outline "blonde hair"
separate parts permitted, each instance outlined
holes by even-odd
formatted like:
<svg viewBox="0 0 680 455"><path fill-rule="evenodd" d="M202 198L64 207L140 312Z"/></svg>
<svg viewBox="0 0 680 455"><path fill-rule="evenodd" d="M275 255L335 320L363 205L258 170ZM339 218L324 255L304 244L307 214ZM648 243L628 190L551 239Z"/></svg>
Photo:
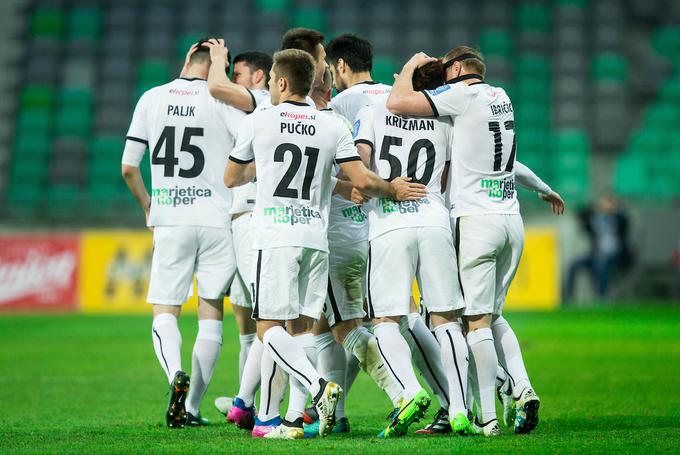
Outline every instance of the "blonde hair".
<svg viewBox="0 0 680 455"><path fill-rule="evenodd" d="M478 50L467 46L458 46L446 54L443 59L444 63L469 53L472 56L460 61L464 68L485 78L486 67L482 53Z"/></svg>

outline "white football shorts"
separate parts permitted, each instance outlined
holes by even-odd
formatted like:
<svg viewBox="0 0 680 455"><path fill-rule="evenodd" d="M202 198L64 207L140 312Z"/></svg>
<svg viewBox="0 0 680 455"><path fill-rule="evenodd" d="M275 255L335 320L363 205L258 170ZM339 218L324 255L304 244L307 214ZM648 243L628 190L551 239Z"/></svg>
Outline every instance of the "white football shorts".
<svg viewBox="0 0 680 455"><path fill-rule="evenodd" d="M323 309L327 291L328 271L328 253L318 250L301 247L279 247L261 250L255 250L255 259L253 265L254 288L253 297L253 319L276 320L294 320L303 315L314 319L318 319Z"/></svg>
<svg viewBox="0 0 680 455"><path fill-rule="evenodd" d="M508 290L517 270L521 257L524 244L524 229L521 216L516 214L489 214L465 216L457 219L455 233L461 284L466 303L464 314L468 316L487 314L501 315Z"/></svg>
<svg viewBox="0 0 680 455"><path fill-rule="evenodd" d="M413 280L417 278L420 291L430 312L446 312L460 309L465 306L457 281L457 274L455 264L455 253L452 236L449 229L438 227L414 227L392 230L381 235L370 241L368 268L368 301L369 317L374 318L388 316L403 316L408 314Z"/></svg>
<svg viewBox="0 0 680 455"><path fill-rule="evenodd" d="M147 301L152 304L181 305L192 293L193 276L196 276L199 296L205 299L216 299L221 298L234 276L236 268L230 226L224 228L191 226L155 226L153 236L154 247Z"/></svg>
<svg viewBox="0 0 680 455"><path fill-rule="evenodd" d="M362 319L365 315L363 304L366 286L366 275L368 251L368 241L361 241L350 244L336 245L330 244L328 290L324 311L330 327L340 322L353 319Z"/></svg>
<svg viewBox="0 0 680 455"><path fill-rule="evenodd" d="M252 264L255 253L252 247L252 231L250 228L251 213L240 216L232 222L232 232L237 271L236 275L231 286L230 301L235 305L247 308L252 308L251 284L253 283L252 274Z"/></svg>

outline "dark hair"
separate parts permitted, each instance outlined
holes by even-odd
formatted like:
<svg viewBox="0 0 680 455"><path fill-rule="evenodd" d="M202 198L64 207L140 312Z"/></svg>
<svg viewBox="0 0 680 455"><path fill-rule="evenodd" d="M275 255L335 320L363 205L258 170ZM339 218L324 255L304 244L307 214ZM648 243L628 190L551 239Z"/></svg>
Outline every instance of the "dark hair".
<svg viewBox="0 0 680 455"><path fill-rule="evenodd" d="M265 53L257 51L249 51L237 55L234 59L234 64L241 62L244 62L250 69L252 71L263 70L265 77L265 84L268 84L269 80L269 73L271 69L273 60L271 56Z"/></svg>
<svg viewBox="0 0 680 455"><path fill-rule="evenodd" d="M418 91L425 90L432 90L445 84L445 70L441 61L437 60L428 63L416 69L413 74L412 81L414 90Z"/></svg>
<svg viewBox="0 0 680 455"><path fill-rule="evenodd" d="M444 58L444 62L448 62L450 60L465 54L471 54L472 56L461 61L461 64L467 69L472 71L480 76L485 77L486 67L482 53L478 50L467 46L458 46L447 53Z"/></svg>
<svg viewBox="0 0 680 455"><path fill-rule="evenodd" d="M368 41L353 34L344 34L332 39L325 47L328 62L336 65L339 59L343 59L352 71L356 72L371 71L372 67L373 54L372 45Z"/></svg>
<svg viewBox="0 0 680 455"><path fill-rule="evenodd" d="M198 40L197 44L198 44L197 48L194 52L190 57L189 62L193 64L196 63L210 63L210 48L203 44L207 42L211 39L217 39L205 37ZM227 62L228 66L231 66L231 56L228 50L227 52Z"/></svg>
<svg viewBox="0 0 680 455"><path fill-rule="evenodd" d="M319 58L318 45L323 43L324 39L324 35L316 30L304 28L294 28L287 31L282 38L281 46L281 50L293 49L297 49L305 51L312 55L312 56L315 61Z"/></svg>
<svg viewBox="0 0 680 455"><path fill-rule="evenodd" d="M315 75L315 70L316 66L311 54L305 51L297 49L289 49L276 52L274 56L273 64L274 72L277 78L286 78L290 87L291 92L299 96L306 97L310 91Z"/></svg>

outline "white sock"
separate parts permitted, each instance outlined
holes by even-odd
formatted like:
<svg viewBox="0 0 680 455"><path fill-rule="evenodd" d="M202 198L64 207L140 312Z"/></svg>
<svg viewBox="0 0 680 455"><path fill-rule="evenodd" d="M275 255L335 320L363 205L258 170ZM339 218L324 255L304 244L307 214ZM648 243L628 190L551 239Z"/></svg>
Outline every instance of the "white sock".
<svg viewBox="0 0 680 455"><path fill-rule="evenodd" d="M346 376L345 383L346 385L345 394L349 393L349 391L354 383L357 377L359 372L361 371L361 367L358 359L352 354L346 353L345 359L346 365L345 369L346 371Z"/></svg>
<svg viewBox="0 0 680 455"><path fill-rule="evenodd" d="M301 417L306 406L307 402L308 392L307 388L296 379L291 377L290 385L289 400L288 407L285 419L292 422ZM314 335L310 333L294 336L295 341L303 348L306 356L313 366L316 362L317 353Z"/></svg>
<svg viewBox="0 0 680 455"><path fill-rule="evenodd" d="M169 313L163 313L154 317L152 324L152 339L155 352L161 366L166 374L168 379L168 383L171 383L177 371L182 370L181 363L181 352L182 338L178 326L176 317Z"/></svg>
<svg viewBox="0 0 680 455"><path fill-rule="evenodd" d="M402 333L407 340L413 340L413 345L409 344L411 347L414 361L425 381L430 389L436 396L442 408L448 409L450 405L446 370L442 364L441 349L437 339L426 325L421 317L418 313L411 313L406 318L402 318L401 325Z"/></svg>
<svg viewBox="0 0 680 455"><path fill-rule="evenodd" d="M222 341L222 321L205 319L198 321L199 328L192 355L192 367L190 387L186 402L186 411L196 416L199 412L201 402L209 384L220 353Z"/></svg>
<svg viewBox="0 0 680 455"><path fill-rule="evenodd" d="M490 328L482 328L467 333L467 340L471 356L474 362L475 374L477 381L477 387L473 388L477 405L477 418L480 424L485 424L496 418L495 399L495 380L498 361L494 345L492 332Z"/></svg>
<svg viewBox="0 0 680 455"><path fill-rule="evenodd" d="M319 373L324 379L337 383L344 390L346 389L345 385L346 369L346 358L345 349L339 344L335 340L331 331L315 336L315 341L318 358L317 368ZM345 417L345 398L348 393L344 393L336 408L336 418L340 418Z"/></svg>
<svg viewBox="0 0 680 455"><path fill-rule="evenodd" d="M282 326L275 326L266 331L263 338L263 342L265 349L269 352L276 363L290 375L299 381L310 393L313 397L317 395L320 389L320 376L305 353L305 351L295 338L286 332Z"/></svg>
<svg viewBox="0 0 680 455"><path fill-rule="evenodd" d="M468 389L467 385L468 375L468 347L465 338L463 337L461 324L456 322L450 322L436 327L435 332L441 348L441 362L446 372L450 403L448 408L450 417L452 418L459 413L467 414L466 397Z"/></svg>
<svg viewBox="0 0 680 455"><path fill-rule="evenodd" d="M249 407L253 405L257 390L260 384L261 374L261 368L263 344L256 336L251 345L243 370L243 374L240 380L238 396L243 401L245 405Z"/></svg>
<svg viewBox="0 0 680 455"><path fill-rule="evenodd" d="M528 376L522 356L520 347L515 333L503 317L498 317L492 324L492 328L496 352L499 360L509 375L513 389L513 396L518 399L524 390L532 387L530 382Z"/></svg>
<svg viewBox="0 0 680 455"><path fill-rule="evenodd" d="M263 349L261 356L261 375L260 400L258 411L258 419L264 422L279 416L280 410L280 405L283 398L288 380L288 375L275 363L268 350Z"/></svg>
<svg viewBox="0 0 680 455"><path fill-rule="evenodd" d="M403 388L403 399L411 399L421 388L414 371L411 362L411 353L408 344L400 332L398 324L393 322L384 322L375 326L374 330L380 354L394 378Z"/></svg>
<svg viewBox="0 0 680 455"><path fill-rule="evenodd" d="M501 386L506 380L508 377L504 369L499 365L497 369L496 378L496 386L497 388ZM496 339L494 334L494 340ZM498 349L497 351L497 356L498 354ZM499 361L500 363L500 359L499 357Z"/></svg>
<svg viewBox="0 0 680 455"><path fill-rule="evenodd" d="M246 361L249 354L250 348L256 336L253 332L252 334L239 335L240 346L239 357L239 381L241 381L242 376Z"/></svg>
<svg viewBox="0 0 680 455"><path fill-rule="evenodd" d="M474 375L475 368L473 365L472 358L470 355L468 365L468 385L466 393L466 403L467 407L468 415L474 415L474 404L475 402L473 388L477 382L476 375Z"/></svg>
<svg viewBox="0 0 680 455"><path fill-rule="evenodd" d="M355 358L359 364L380 388L386 392L395 407L400 402L403 389L390 373L385 363L380 354L375 336L368 331L364 326L359 326L351 330L345 338L343 345L348 354Z"/></svg>

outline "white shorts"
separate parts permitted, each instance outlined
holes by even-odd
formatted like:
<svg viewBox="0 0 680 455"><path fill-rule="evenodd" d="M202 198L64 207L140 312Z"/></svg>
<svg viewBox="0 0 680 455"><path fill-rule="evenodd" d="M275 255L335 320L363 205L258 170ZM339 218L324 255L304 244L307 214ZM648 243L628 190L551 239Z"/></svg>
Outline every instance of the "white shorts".
<svg viewBox="0 0 680 455"><path fill-rule="evenodd" d="M232 244L230 227L223 228L192 226L156 226L154 230L153 238L154 246L147 300L151 304L174 305L181 305L191 293L195 273L198 285L198 295L205 299L217 299L223 296L225 290L233 279L236 267Z"/></svg>
<svg viewBox="0 0 680 455"><path fill-rule="evenodd" d="M524 243L524 230L521 215L488 214L490 215L475 215L462 217L457 220L455 233L461 284L466 303L465 316L488 314L500 315L510 285L519 265Z"/></svg>
<svg viewBox="0 0 680 455"><path fill-rule="evenodd" d="M329 259L328 294L324 307L324 312L330 327L342 321L354 319L362 319L365 315L363 307L368 251L368 241L364 241L343 245L331 245Z"/></svg>
<svg viewBox="0 0 680 455"><path fill-rule="evenodd" d="M280 247L255 251L255 261L253 267L254 284L253 319L276 320L296 320L301 314L317 320L322 312L327 292L328 268L328 253L318 250L300 247Z"/></svg>
<svg viewBox="0 0 680 455"><path fill-rule="evenodd" d="M416 227L399 229L387 232L370 241L368 271L368 299L369 317L374 318L388 316L401 316L408 315L413 279L417 278L420 290L430 312L445 312L464 308L464 302L457 281L454 246L450 230L439 227Z"/></svg>
<svg viewBox="0 0 680 455"><path fill-rule="evenodd" d="M232 221L232 231L237 270L236 275L231 286L230 301L235 305L247 308L252 308L252 299L251 290L253 281L252 276L252 264L255 253L252 247L253 238L250 226L251 214L245 214Z"/></svg>

